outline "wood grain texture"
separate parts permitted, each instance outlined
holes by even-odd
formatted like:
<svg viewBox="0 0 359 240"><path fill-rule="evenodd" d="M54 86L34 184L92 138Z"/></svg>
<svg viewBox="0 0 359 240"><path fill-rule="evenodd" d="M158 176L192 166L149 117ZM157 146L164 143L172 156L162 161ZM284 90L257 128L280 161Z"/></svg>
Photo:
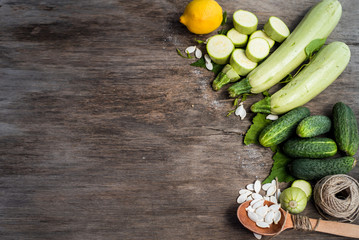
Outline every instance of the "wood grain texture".
<svg viewBox="0 0 359 240"><path fill-rule="evenodd" d="M236 199L239 189L258 178L263 179L269 174L272 163L270 150L256 146L243 146L243 135L251 124L252 112L243 122L234 116L224 117L232 104L224 91L215 92L209 87L214 75L204 69L188 66L193 61L177 56L176 48L183 49L193 44L196 38L205 39L209 36L195 36L177 21L188 1L166 0L142 1L106 0L102 1L36 0L2 0L0 4L0 234L1 240L20 239L132 239L242 239L253 238L252 234L241 226L236 218ZM335 101L346 101L359 117L358 29L359 2L355 0L341 0L343 11L342 19L327 41L346 41L352 52L351 62L343 74L326 90L307 105L314 114L329 114ZM266 0L242 0L238 1L218 1L230 17L239 7L253 12L259 17L261 27L271 14L282 18L292 31L304 15L318 0ZM275 239L344 239L339 237L322 234L286 231ZM320 217L311 204L304 213L312 217ZM249 98L245 107L260 99L260 95ZM358 179L359 169L355 168L350 174Z"/></svg>

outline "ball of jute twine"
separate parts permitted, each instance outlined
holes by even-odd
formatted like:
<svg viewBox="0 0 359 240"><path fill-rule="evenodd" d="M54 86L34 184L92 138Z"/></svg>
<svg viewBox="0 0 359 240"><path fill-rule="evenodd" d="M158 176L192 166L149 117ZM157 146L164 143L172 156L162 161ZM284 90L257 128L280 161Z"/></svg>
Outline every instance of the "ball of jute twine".
<svg viewBox="0 0 359 240"><path fill-rule="evenodd" d="M315 186L313 192L313 197L318 211L322 216L322 217L327 219L331 219L343 222L352 222L358 217L359 213L359 183L355 179L348 175L342 174L327 176L318 181Z"/></svg>

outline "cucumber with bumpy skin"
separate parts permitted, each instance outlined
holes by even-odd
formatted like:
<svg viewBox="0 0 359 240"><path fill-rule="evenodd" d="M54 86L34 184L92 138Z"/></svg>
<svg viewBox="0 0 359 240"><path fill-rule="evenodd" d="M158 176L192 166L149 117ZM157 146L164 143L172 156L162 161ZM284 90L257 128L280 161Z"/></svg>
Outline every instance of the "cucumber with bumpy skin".
<svg viewBox="0 0 359 240"><path fill-rule="evenodd" d="M339 102L334 105L333 110L333 120L334 136L340 150L344 151L347 155L352 156L356 153L358 149L359 141L357 121L355 116L351 108L347 105L341 102Z"/></svg>
<svg viewBox="0 0 359 240"><path fill-rule="evenodd" d="M329 132L331 128L332 123L330 118L326 116L320 115L314 115L306 118L301 121L297 127L296 132L299 137L306 138L313 137Z"/></svg>
<svg viewBox="0 0 359 240"><path fill-rule="evenodd" d="M301 64L305 61L307 57L305 49L314 39L326 39L338 23L341 16L342 10L340 2L337 0L323 0L315 5L305 16L299 24L283 43L265 60L247 76L249 84L241 84L241 81L233 85L231 96L237 96L246 93L260 93L270 88L276 84L297 68Z"/></svg>
<svg viewBox="0 0 359 240"><path fill-rule="evenodd" d="M261 111L263 112L275 114L282 114L296 107L304 105L323 91L333 82L337 79L340 74L344 71L350 59L350 49L344 42L333 42L321 48L318 53L316 53L310 63L304 68L285 86L272 95L265 98L267 100L262 100L252 105L251 109L255 112Z"/></svg>
<svg viewBox="0 0 359 240"><path fill-rule="evenodd" d="M329 138L319 137L315 137L311 138L294 138L290 139L283 144L283 151L287 156L297 158L322 158L334 156L337 152L337 146L334 140Z"/></svg>
<svg viewBox="0 0 359 240"><path fill-rule="evenodd" d="M269 147L277 145L285 141L294 133L297 126L300 121L306 117L310 116L310 110L305 107L299 107L287 113L282 116L265 127L261 132L259 136L259 142L262 146Z"/></svg>
<svg viewBox="0 0 359 240"><path fill-rule="evenodd" d="M222 65L227 63L234 49L234 46L232 42L229 38L224 35L216 35L211 37L208 41L206 45L207 52L213 62Z"/></svg>
<svg viewBox="0 0 359 240"><path fill-rule="evenodd" d="M353 169L356 164L356 159L347 155L346 157L333 158L327 159L312 159L308 158L300 159L294 159L288 166L290 173L295 177L300 179L309 180L317 180L329 175L342 174L347 174Z"/></svg>

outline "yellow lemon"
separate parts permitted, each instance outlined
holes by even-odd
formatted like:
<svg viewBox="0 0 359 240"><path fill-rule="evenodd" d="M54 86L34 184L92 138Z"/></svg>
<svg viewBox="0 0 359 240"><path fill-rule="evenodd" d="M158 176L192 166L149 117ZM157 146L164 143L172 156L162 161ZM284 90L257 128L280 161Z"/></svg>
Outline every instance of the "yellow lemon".
<svg viewBox="0 0 359 240"><path fill-rule="evenodd" d="M197 34L207 34L213 31L218 28L221 24L223 18L222 9L220 5L216 1L212 0L193 0L187 5L182 16L180 18L180 22L186 26L190 32Z"/></svg>

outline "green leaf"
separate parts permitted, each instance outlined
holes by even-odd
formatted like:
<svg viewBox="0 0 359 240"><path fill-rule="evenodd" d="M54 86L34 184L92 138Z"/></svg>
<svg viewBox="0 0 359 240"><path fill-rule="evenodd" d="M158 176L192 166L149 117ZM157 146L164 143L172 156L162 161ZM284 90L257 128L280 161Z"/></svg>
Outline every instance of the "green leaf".
<svg viewBox="0 0 359 240"><path fill-rule="evenodd" d="M307 58L307 59L311 59L314 53L315 52L319 51L321 47L325 44L326 40L326 38L322 38L324 39L317 39L313 40L306 46L305 51Z"/></svg>
<svg viewBox="0 0 359 240"><path fill-rule="evenodd" d="M280 182L290 182L296 179L287 172L287 166L291 159L286 156L277 149L276 153L274 154L273 159L274 160L270 175L262 182L263 184L271 182L271 181L277 177L279 183Z"/></svg>
<svg viewBox="0 0 359 240"><path fill-rule="evenodd" d="M252 121L253 123L250 127L248 131L246 133L244 139L244 144L246 145L255 144L259 144L258 138L260 134L260 133L266 126L272 122L272 120L270 120L266 119L267 114L258 113L253 119Z"/></svg>
<svg viewBox="0 0 359 240"><path fill-rule="evenodd" d="M229 30L229 29L222 28L222 29L218 31L218 34L225 35L226 35Z"/></svg>
<svg viewBox="0 0 359 240"><path fill-rule="evenodd" d="M225 23L226 25L227 19L227 13L225 10L223 13L222 23L221 21L221 25L222 27Z"/></svg>
<svg viewBox="0 0 359 240"><path fill-rule="evenodd" d="M205 65L205 60L203 57L199 59L195 62L190 64L191 66L200 67L207 69ZM224 65L220 65L213 62L212 61L213 67L213 69L211 71L215 73L216 76L222 69L223 69Z"/></svg>

